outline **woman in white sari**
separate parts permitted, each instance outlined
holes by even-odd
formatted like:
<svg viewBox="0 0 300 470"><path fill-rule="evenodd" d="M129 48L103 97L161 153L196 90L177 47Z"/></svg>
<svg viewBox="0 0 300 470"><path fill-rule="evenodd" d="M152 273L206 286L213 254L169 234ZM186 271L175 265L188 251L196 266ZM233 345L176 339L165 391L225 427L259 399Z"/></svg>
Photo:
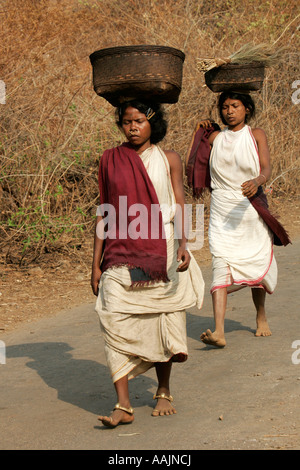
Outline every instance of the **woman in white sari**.
<svg viewBox="0 0 300 470"><path fill-rule="evenodd" d="M270 155L265 131L258 128L252 129L246 124L254 112L254 103L250 95L224 91L219 97L219 109L222 122L228 126L222 131L212 132L208 139L212 148L209 161L211 182L211 205L209 231L209 242L213 265L213 279L211 289L215 323L215 331L208 330L201 335L202 342L220 347L225 347L224 322L227 298L227 294L246 286L251 287L253 301L256 309L256 336L271 336L266 316L265 305L266 292L273 293L277 282L277 266L273 251L273 234L251 203L259 188L269 180L271 173ZM211 128L212 122L207 120L200 123L203 128Z"/></svg>
<svg viewBox="0 0 300 470"><path fill-rule="evenodd" d="M116 390L118 401L110 417L104 416L99 417L103 424L110 427L133 422L133 410L130 404L128 380L155 366L158 382L155 398L157 402L152 416L170 415L176 412L172 402L169 380L173 362L184 362L187 358L186 324L185 310L193 305L202 306L204 287L201 271L192 255L187 249L184 233L177 239L174 235L174 222L177 208L182 215L176 220L182 231L184 214L184 195L182 161L175 151L163 151L157 144L166 134L166 124L159 106L129 101L119 108L119 124L129 142L105 152L101 158L99 173L100 203L113 205L117 223L111 225L113 236L104 239L103 233L104 213L97 216L97 226L102 225L102 231L96 230L91 284L97 299L96 308L104 338L107 361ZM154 215L148 213L137 222L133 217L137 204L147 208L158 206L162 231L148 237L149 231L154 228ZM128 230L127 237L121 234L121 225ZM129 205L124 212L124 196Z"/></svg>

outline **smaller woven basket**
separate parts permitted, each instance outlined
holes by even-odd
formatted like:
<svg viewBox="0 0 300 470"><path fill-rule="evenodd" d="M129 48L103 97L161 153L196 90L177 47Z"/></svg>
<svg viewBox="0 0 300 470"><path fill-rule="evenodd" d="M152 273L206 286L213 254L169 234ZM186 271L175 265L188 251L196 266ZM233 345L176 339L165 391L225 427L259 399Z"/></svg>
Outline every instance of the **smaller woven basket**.
<svg viewBox="0 0 300 470"><path fill-rule="evenodd" d="M96 51L90 55L90 59L93 70L93 84L95 92L100 96L104 98L112 105L116 106L125 101L131 99L136 99L153 100L162 103L177 103L180 94L182 85L182 79L183 63L185 59L185 55L182 51L170 47L150 45L140 45L136 46L128 46L108 48Z"/></svg>
<svg viewBox="0 0 300 470"><path fill-rule="evenodd" d="M205 82L209 89L214 92L221 92L231 90L243 92L257 91L261 89L264 79L264 74L265 66L259 63L254 63L250 64L228 64L213 68L205 73Z"/></svg>

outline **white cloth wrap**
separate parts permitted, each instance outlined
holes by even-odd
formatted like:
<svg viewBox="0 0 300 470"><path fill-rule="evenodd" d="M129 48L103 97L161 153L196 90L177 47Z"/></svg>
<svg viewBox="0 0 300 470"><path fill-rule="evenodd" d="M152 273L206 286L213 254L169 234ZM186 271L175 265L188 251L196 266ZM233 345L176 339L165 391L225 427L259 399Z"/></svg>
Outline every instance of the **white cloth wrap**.
<svg viewBox="0 0 300 470"><path fill-rule="evenodd" d="M126 375L130 378L144 372L158 362L168 361L172 356L181 353L188 355L186 332L186 309L195 305L201 309L204 293L204 283L201 271L192 254L189 269L183 273L175 272L178 266L177 257L178 240L173 237L174 230L172 220L174 216L175 199L170 178L169 163L163 151L157 146L153 146L140 155L155 188L162 209L165 232L170 235L167 239L167 269L170 283L158 282L141 287L131 288L131 280L128 268L124 266L110 268L102 274L99 285L99 292L96 304L96 310L99 316L101 328L104 337L107 362L114 382Z"/></svg>
<svg viewBox="0 0 300 470"><path fill-rule="evenodd" d="M271 233L265 223L254 208L248 198L243 196L241 188L242 183L256 177L260 174L260 166L257 146L250 127L246 125L240 130L235 132L226 129L219 133L214 141L210 159L211 185L212 189L209 230L209 244L213 262L213 278L210 292L226 286L229 293L244 286L263 287L267 292L272 293L276 287L277 279L277 266L273 251L273 241Z"/></svg>

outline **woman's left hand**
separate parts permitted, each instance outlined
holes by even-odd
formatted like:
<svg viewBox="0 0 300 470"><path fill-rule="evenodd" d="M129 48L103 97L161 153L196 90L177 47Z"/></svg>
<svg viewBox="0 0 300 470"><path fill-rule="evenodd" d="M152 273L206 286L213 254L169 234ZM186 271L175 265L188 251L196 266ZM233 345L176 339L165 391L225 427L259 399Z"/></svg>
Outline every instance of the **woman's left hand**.
<svg viewBox="0 0 300 470"><path fill-rule="evenodd" d="M95 296L98 296L98 289L99 283L102 273L102 272L99 267L92 266L91 283L91 285L93 292Z"/></svg>
<svg viewBox="0 0 300 470"><path fill-rule="evenodd" d="M178 272L182 272L187 270L189 266L190 262L190 255L188 251L184 248L183 247L179 247L177 251L177 260L178 262L181 261L181 264L178 266L176 271Z"/></svg>
<svg viewBox="0 0 300 470"><path fill-rule="evenodd" d="M241 185L242 191L242 193L244 196L249 198L254 196L257 192L259 185L256 180L257 179L253 179L245 182Z"/></svg>

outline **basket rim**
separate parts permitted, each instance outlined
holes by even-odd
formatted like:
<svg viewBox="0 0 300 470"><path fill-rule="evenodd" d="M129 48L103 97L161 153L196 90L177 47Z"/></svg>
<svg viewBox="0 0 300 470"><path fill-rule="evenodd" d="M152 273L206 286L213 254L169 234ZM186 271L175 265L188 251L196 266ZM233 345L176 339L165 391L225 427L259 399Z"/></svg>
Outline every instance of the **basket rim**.
<svg viewBox="0 0 300 470"><path fill-rule="evenodd" d="M94 87L95 86L102 86L102 87L115 85L117 86L122 84L126 86L128 83L128 87L131 87L133 83L137 85L140 84L158 83L161 82L167 83L178 88L181 88L181 85L179 83L175 83L175 81L170 79L158 78L151 78L151 81L147 80L143 80L132 78L133 79L119 80L105 82L101 82L99 85L96 80Z"/></svg>
<svg viewBox="0 0 300 470"><path fill-rule="evenodd" d="M171 54L180 57L184 62L185 58L185 53L178 49L169 46L153 45L143 45L138 45L118 46L106 48L94 51L89 57L92 62L101 57L105 57L111 55L115 55L125 53L140 53L147 52L154 53L152 52Z"/></svg>
<svg viewBox="0 0 300 470"><path fill-rule="evenodd" d="M265 68L265 66L263 63L255 62L249 62L247 63L240 64L236 63L230 63L217 66L205 72L205 74L209 74L207 73L218 70L224 70L238 68L250 68L248 67L255 68Z"/></svg>

